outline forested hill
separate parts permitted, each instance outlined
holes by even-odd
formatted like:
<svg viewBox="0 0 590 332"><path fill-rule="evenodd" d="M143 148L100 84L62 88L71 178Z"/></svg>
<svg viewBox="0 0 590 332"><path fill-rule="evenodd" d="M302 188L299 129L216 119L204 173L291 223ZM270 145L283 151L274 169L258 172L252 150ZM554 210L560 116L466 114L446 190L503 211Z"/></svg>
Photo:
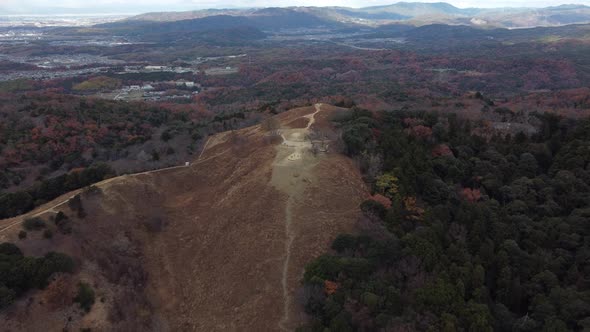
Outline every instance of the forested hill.
<svg viewBox="0 0 590 332"><path fill-rule="evenodd" d="M590 327L590 120L576 122L547 114L537 116L542 123L540 132L531 138L524 135L493 137L475 128L475 123L459 120L453 115L357 112L350 118L341 120L348 152L359 160L374 191L373 199L363 203L364 218L359 221L360 233L356 235L341 235L333 242L332 251L310 263L305 272L305 309L314 319L303 331L366 331L376 330L401 331L588 331Z"/></svg>

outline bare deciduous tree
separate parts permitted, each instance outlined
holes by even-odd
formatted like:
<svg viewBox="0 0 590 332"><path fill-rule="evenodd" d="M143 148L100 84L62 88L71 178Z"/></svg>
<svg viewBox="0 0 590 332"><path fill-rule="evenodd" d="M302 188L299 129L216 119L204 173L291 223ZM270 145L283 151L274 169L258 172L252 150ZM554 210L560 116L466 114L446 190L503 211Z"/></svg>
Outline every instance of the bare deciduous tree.
<svg viewBox="0 0 590 332"><path fill-rule="evenodd" d="M315 129L311 129L306 137L310 141L312 148L312 153L316 154L320 152L328 152L329 144L330 142L330 138L327 132L321 130Z"/></svg>
<svg viewBox="0 0 590 332"><path fill-rule="evenodd" d="M280 134L279 127L280 129L280 123L276 118L272 117L267 119L262 122L261 126L264 131L268 132L270 136L279 136Z"/></svg>

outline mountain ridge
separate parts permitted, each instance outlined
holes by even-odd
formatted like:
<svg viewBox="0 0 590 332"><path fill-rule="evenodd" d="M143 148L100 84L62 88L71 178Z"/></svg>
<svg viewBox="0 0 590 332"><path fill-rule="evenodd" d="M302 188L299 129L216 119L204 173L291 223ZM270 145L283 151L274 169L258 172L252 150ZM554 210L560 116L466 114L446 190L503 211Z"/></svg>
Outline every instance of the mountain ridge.
<svg viewBox="0 0 590 332"><path fill-rule="evenodd" d="M336 6L328 7L306 6L276 7L237 9L210 9L176 12L152 12L130 17L126 21L175 21L183 19L193 19L216 15L227 15L244 17L259 16L260 11L272 15L294 16L305 13L327 22L360 25L378 25L395 22L401 22L416 25L424 25L437 23L514 28L544 26L557 26L571 24L590 23L590 7L580 4L568 4L539 8L528 7L514 8L510 7L490 8L459 8L445 2L430 3L414 2L399 2L394 4L356 8Z"/></svg>

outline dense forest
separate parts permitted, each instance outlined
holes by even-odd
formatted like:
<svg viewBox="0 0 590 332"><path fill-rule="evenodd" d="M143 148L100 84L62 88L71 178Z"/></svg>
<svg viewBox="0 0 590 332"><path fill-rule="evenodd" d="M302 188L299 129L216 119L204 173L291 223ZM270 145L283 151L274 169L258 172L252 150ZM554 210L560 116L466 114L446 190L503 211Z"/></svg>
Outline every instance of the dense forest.
<svg viewBox="0 0 590 332"><path fill-rule="evenodd" d="M90 97L80 97L49 92L28 92L24 93L0 93L0 219L28 210L32 203L50 200L63 193L100 180L107 174L138 171L130 166L136 161L144 169L158 168L178 164L180 160L185 160L198 150L204 139L209 134L245 126L254 122L261 113L255 112L248 114L238 111L214 114L203 110L196 104L179 105L175 104L113 101ZM14 200L7 194L25 191L31 193L44 186L52 188L50 193L31 194L32 198L20 197L17 202L7 202ZM86 181L84 171L91 173L105 164L115 169L106 171L102 168L100 176L90 175L91 181ZM78 181L77 176L81 174L83 179Z"/></svg>
<svg viewBox="0 0 590 332"><path fill-rule="evenodd" d="M477 132L475 123L447 114L395 112L374 113L356 110L351 116L339 119L347 152L358 160L368 183L372 186L375 195L361 205L364 215L359 222L359 234L342 234L332 243L332 251L309 263L304 274L304 307L313 320L300 331L587 331L590 326L590 120L575 121L548 114L535 114L541 124L537 133L529 136L523 134L486 137Z"/></svg>

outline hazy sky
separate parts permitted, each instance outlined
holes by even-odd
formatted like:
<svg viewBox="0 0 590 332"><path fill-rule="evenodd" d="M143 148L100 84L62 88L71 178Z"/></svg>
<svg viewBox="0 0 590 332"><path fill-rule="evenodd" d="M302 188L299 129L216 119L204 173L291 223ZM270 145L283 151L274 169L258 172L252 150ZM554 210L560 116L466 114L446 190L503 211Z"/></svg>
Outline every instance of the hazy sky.
<svg viewBox="0 0 590 332"><path fill-rule="evenodd" d="M338 6L361 7L394 3L398 0L0 0L0 14L27 13L57 13L61 10L65 12L110 12L137 13L158 10L183 10L211 8L258 7L281 6ZM484 1L470 0L451 0L445 1L461 8L470 7L541 7L558 5L566 3L572 3L590 5L590 0L488 0ZM437 2L441 1L424 0L420 2Z"/></svg>

